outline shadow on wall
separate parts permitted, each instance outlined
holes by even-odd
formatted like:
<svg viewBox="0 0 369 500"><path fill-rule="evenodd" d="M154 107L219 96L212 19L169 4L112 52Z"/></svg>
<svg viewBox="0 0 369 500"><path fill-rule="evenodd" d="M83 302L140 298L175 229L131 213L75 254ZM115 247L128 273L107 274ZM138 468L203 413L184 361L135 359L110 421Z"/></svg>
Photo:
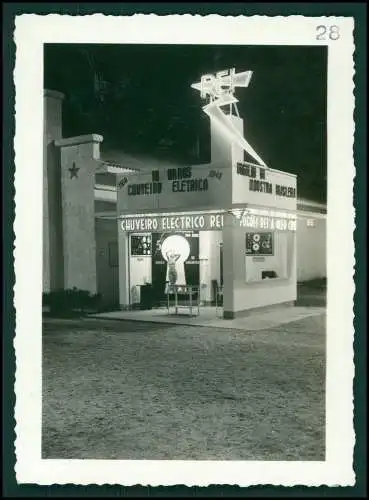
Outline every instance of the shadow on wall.
<svg viewBox="0 0 369 500"><path fill-rule="evenodd" d="M46 155L46 160L47 166L44 175L47 175L47 179L44 179L44 196L46 196L44 210L44 252L46 252L44 266L44 273L49 268L49 275L44 285L44 289L54 290L63 288L64 282L64 268L62 214L61 176L60 153L59 148L55 147L54 143L47 144Z"/></svg>
<svg viewBox="0 0 369 500"><path fill-rule="evenodd" d="M320 279L315 279L298 283L297 288L297 299L296 306L315 307L326 307L326 300L327 278L318 278Z"/></svg>
<svg viewBox="0 0 369 500"><path fill-rule="evenodd" d="M101 305L105 310L119 310L119 265L118 252L117 229L117 225L115 220L95 219L96 250L97 287L97 289L102 298Z"/></svg>
<svg viewBox="0 0 369 500"><path fill-rule="evenodd" d="M82 316L89 313L100 311L101 307L101 296L98 294L93 294L86 290L78 289L75 287L71 289L63 289L57 290L47 293L43 293L42 302L44 312L53 317L67 317Z"/></svg>

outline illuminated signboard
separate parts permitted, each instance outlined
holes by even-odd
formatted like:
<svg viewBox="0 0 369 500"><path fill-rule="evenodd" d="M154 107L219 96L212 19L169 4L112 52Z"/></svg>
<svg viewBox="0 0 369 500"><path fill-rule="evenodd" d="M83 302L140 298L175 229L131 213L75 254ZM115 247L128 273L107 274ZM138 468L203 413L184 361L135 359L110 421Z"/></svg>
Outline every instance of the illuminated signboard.
<svg viewBox="0 0 369 500"><path fill-rule="evenodd" d="M207 177L198 178L193 178L192 167L179 167L179 168L166 169L164 180L170 182L171 191L174 193L195 192L207 191L209 186L209 182ZM150 182L133 183L127 184L127 192L128 196L153 195L162 193L163 186L159 171L152 171ZM210 171L208 177L216 177L221 180L222 174L221 172Z"/></svg>
<svg viewBox="0 0 369 500"><path fill-rule="evenodd" d="M206 230L220 230L223 228L225 211L218 212L198 213L166 214L128 215L122 216L120 226L123 231L132 232L176 232ZM268 210L248 209L234 209L231 211L241 228L260 230L296 231L296 215L294 214Z"/></svg>
<svg viewBox="0 0 369 500"><path fill-rule="evenodd" d="M224 213L207 213L203 214L197 213L181 215L134 216L122 216L121 227L123 231L146 232L171 232L201 230L211 230L222 229Z"/></svg>
<svg viewBox="0 0 369 500"><path fill-rule="evenodd" d="M194 209L204 211L209 209L213 210L224 209L231 204L231 170L228 165L208 165L179 167L131 173L117 178L117 209L120 214L153 213L160 211L190 211Z"/></svg>
<svg viewBox="0 0 369 500"><path fill-rule="evenodd" d="M284 185L278 183L274 184L266 179L266 169L256 165L246 162L237 162L236 169L237 174L249 178L249 191L258 192L271 194L275 194L276 196L290 198L296 198L296 187Z"/></svg>
<svg viewBox="0 0 369 500"><path fill-rule="evenodd" d="M215 75L211 74L206 74L202 76L200 82L192 84L191 87L200 91L201 98L205 99L208 97L212 100L220 99L225 96L229 97L234 95L235 87L247 87L250 81L252 75L251 71L236 73L235 68L230 69L217 72Z"/></svg>
<svg viewBox="0 0 369 500"><path fill-rule="evenodd" d="M271 168L267 169L254 163L243 161L239 161L232 167L232 203L237 205L246 204L249 206L261 206L267 208L273 209L277 208L283 211L294 212L297 207L297 180L296 175Z"/></svg>
<svg viewBox="0 0 369 500"><path fill-rule="evenodd" d="M245 209L233 209L232 212L238 221L241 227L252 228L258 230L267 230L290 231L296 231L297 223L295 214L283 212L276 210L247 208Z"/></svg>

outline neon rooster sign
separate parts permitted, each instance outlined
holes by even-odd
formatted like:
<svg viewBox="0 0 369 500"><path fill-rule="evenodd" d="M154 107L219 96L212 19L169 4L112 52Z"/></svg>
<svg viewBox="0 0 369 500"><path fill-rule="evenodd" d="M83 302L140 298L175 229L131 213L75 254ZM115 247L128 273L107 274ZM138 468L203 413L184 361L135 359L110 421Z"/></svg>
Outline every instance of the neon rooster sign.
<svg viewBox="0 0 369 500"><path fill-rule="evenodd" d="M238 117L239 115L237 105L238 100L234 94L236 87L248 87L252 76L252 71L248 71L236 73L235 68L228 70L220 71L215 74L207 74L202 76L200 82L192 84L191 87L199 91L202 99L210 99L207 105L203 106L203 110L223 132L231 141L237 144L253 158L262 167L267 167L265 163L248 142L237 129L229 117L234 109ZM229 106L230 111L230 115L225 114L221 107Z"/></svg>

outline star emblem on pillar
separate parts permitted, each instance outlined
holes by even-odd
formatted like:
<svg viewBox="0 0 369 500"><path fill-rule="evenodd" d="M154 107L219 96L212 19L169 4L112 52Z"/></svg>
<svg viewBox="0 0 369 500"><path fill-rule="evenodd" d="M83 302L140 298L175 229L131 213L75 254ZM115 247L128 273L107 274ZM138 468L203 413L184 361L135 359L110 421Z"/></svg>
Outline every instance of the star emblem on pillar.
<svg viewBox="0 0 369 500"><path fill-rule="evenodd" d="M77 167L76 166L75 162L73 162L73 166L68 169L70 173L70 179L75 178L73 177L78 178L78 171L81 169Z"/></svg>
<svg viewBox="0 0 369 500"><path fill-rule="evenodd" d="M127 183L128 181L127 177L122 178L119 182L118 185L119 188L123 188Z"/></svg>

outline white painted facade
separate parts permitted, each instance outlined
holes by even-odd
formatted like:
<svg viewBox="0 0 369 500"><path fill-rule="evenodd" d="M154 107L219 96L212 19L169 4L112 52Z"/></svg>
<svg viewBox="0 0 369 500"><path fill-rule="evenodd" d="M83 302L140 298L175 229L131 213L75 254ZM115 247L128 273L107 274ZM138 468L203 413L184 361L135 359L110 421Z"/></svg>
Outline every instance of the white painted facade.
<svg viewBox="0 0 369 500"><path fill-rule="evenodd" d="M299 211L297 223L297 278L299 282L322 278L326 278L326 244L327 222L326 214L310 212Z"/></svg>
<svg viewBox="0 0 369 500"><path fill-rule="evenodd" d="M217 233L216 242L209 231L200 231L200 280L201 299L205 301L211 300L211 284L220 271L215 270L220 267L218 261L219 243L222 243L223 253L224 317L233 317L251 309L282 303L292 303L297 299L296 242L296 231L281 231L276 228L272 231L274 250L272 256L266 256L261 259L246 256L245 239L247 231L229 210L249 208L275 210L288 213L291 217L296 217L297 200L296 195L296 175L264 168L261 173L255 168L254 178L240 173L236 166L243 161L243 150L223 136L220 129L211 120L211 163L190 167L191 181L206 180L208 183L206 191L177 192L177 182L173 182L169 169L159 171L159 177L154 177L160 184L160 188L153 192L152 183L154 179L151 172L144 172L127 175L117 175L117 186L118 243L120 247L120 304L125 307L132 305L132 281L146 280L150 282L149 267L143 258L139 264L130 256L128 268L126 268L127 254L129 250L129 234L122 225L119 217L129 214L140 218L141 214L151 215L168 213L172 215L182 210L188 213L224 209L222 231L211 231ZM244 122L241 118L229 115L229 118L242 134ZM254 181L269 186L270 190L261 192L252 188ZM293 196L279 195L277 189L280 185L293 191ZM136 195L134 190L139 183L148 187L144 194ZM274 272L275 278L265 279L262 272Z"/></svg>

